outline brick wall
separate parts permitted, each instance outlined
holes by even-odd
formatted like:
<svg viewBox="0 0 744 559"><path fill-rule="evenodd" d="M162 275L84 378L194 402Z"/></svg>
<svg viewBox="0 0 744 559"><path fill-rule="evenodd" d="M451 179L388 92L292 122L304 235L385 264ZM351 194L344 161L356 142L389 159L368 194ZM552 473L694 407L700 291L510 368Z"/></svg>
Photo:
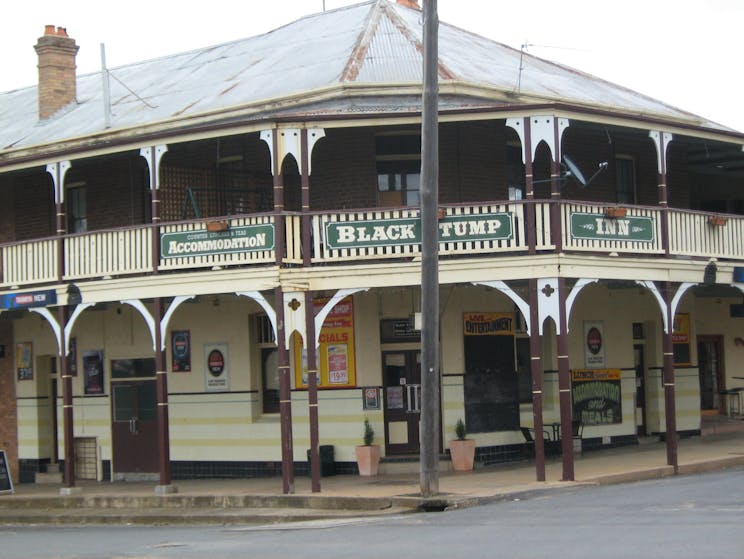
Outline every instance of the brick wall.
<svg viewBox="0 0 744 559"><path fill-rule="evenodd" d="M11 475L15 484L18 480L18 449L17 412L15 394L12 321L8 320L0 320L0 346L4 346L4 357L0 357L0 448L6 452L11 471Z"/></svg>
<svg viewBox="0 0 744 559"><path fill-rule="evenodd" d="M14 240L20 241L25 240L50 236L54 235L56 230L53 183L50 175L44 171L37 174L20 175L13 182L13 203L12 210L16 216Z"/></svg>

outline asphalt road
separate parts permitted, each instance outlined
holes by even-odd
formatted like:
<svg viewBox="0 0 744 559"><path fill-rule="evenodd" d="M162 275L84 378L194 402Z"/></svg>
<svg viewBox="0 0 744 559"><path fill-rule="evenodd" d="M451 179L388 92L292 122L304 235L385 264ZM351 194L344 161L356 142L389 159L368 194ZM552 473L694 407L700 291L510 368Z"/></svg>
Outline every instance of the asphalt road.
<svg viewBox="0 0 744 559"><path fill-rule="evenodd" d="M182 527L101 526L62 528L34 526L0 528L0 555L3 559L56 558L230 558L234 557L311 559L350 558L485 558L658 559L744 558L744 468L724 472L605 487L591 487L461 510L370 519L351 518L340 520L246 527Z"/></svg>

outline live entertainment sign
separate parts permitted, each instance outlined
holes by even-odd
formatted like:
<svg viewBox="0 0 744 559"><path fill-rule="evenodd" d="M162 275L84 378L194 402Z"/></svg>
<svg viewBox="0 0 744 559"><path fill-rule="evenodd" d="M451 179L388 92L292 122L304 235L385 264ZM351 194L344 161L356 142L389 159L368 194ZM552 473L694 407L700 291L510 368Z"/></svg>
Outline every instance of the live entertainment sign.
<svg viewBox="0 0 744 559"><path fill-rule="evenodd" d="M329 249L339 249L409 245L421 243L421 222L419 217L383 220L368 220L337 222L327 222L326 227L326 244ZM440 243L458 242L488 241L509 239L513 237L511 213L506 212L485 214L454 216L449 216L439 220L438 225Z"/></svg>

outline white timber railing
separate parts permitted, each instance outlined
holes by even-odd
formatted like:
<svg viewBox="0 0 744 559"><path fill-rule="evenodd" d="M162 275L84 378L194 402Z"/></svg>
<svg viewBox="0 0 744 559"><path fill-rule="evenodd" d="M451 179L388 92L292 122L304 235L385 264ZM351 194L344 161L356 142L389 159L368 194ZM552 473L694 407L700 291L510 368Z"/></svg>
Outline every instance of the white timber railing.
<svg viewBox="0 0 744 559"><path fill-rule="evenodd" d="M138 228L100 231L70 236L64 238L65 254L65 268L64 279L101 278L123 275L138 274L152 271L152 227L146 226Z"/></svg>
<svg viewBox="0 0 744 559"><path fill-rule="evenodd" d="M742 259L744 255L744 218L738 217L669 209L669 243L670 253L680 255L737 259Z"/></svg>
<svg viewBox="0 0 744 559"><path fill-rule="evenodd" d="M58 273L58 258L57 253L58 239L43 239L34 241L28 241L2 246L2 279L0 286L15 286L56 282Z"/></svg>

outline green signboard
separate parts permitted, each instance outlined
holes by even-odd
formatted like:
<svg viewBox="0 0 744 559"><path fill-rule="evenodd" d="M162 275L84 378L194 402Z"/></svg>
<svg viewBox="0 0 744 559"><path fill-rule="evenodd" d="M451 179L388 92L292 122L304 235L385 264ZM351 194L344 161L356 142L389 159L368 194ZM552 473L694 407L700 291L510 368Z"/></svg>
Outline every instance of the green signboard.
<svg viewBox="0 0 744 559"><path fill-rule="evenodd" d="M655 235L655 224L653 218L632 216L620 218L608 218L601 214L577 213L570 214L572 237L578 239L647 242L653 242Z"/></svg>
<svg viewBox="0 0 744 559"><path fill-rule="evenodd" d="M166 258L178 258L259 251L274 250L274 224L249 225L248 226L232 227L226 231L216 232L210 232L205 230L167 233L161 234L161 257Z"/></svg>
<svg viewBox="0 0 744 559"><path fill-rule="evenodd" d="M329 249L337 249L409 245L421 243L421 232L420 217L398 219L334 222L326 222L326 244ZM513 238L511 213L504 212L486 214L451 216L440 219L438 225L440 242L465 242L503 240Z"/></svg>

